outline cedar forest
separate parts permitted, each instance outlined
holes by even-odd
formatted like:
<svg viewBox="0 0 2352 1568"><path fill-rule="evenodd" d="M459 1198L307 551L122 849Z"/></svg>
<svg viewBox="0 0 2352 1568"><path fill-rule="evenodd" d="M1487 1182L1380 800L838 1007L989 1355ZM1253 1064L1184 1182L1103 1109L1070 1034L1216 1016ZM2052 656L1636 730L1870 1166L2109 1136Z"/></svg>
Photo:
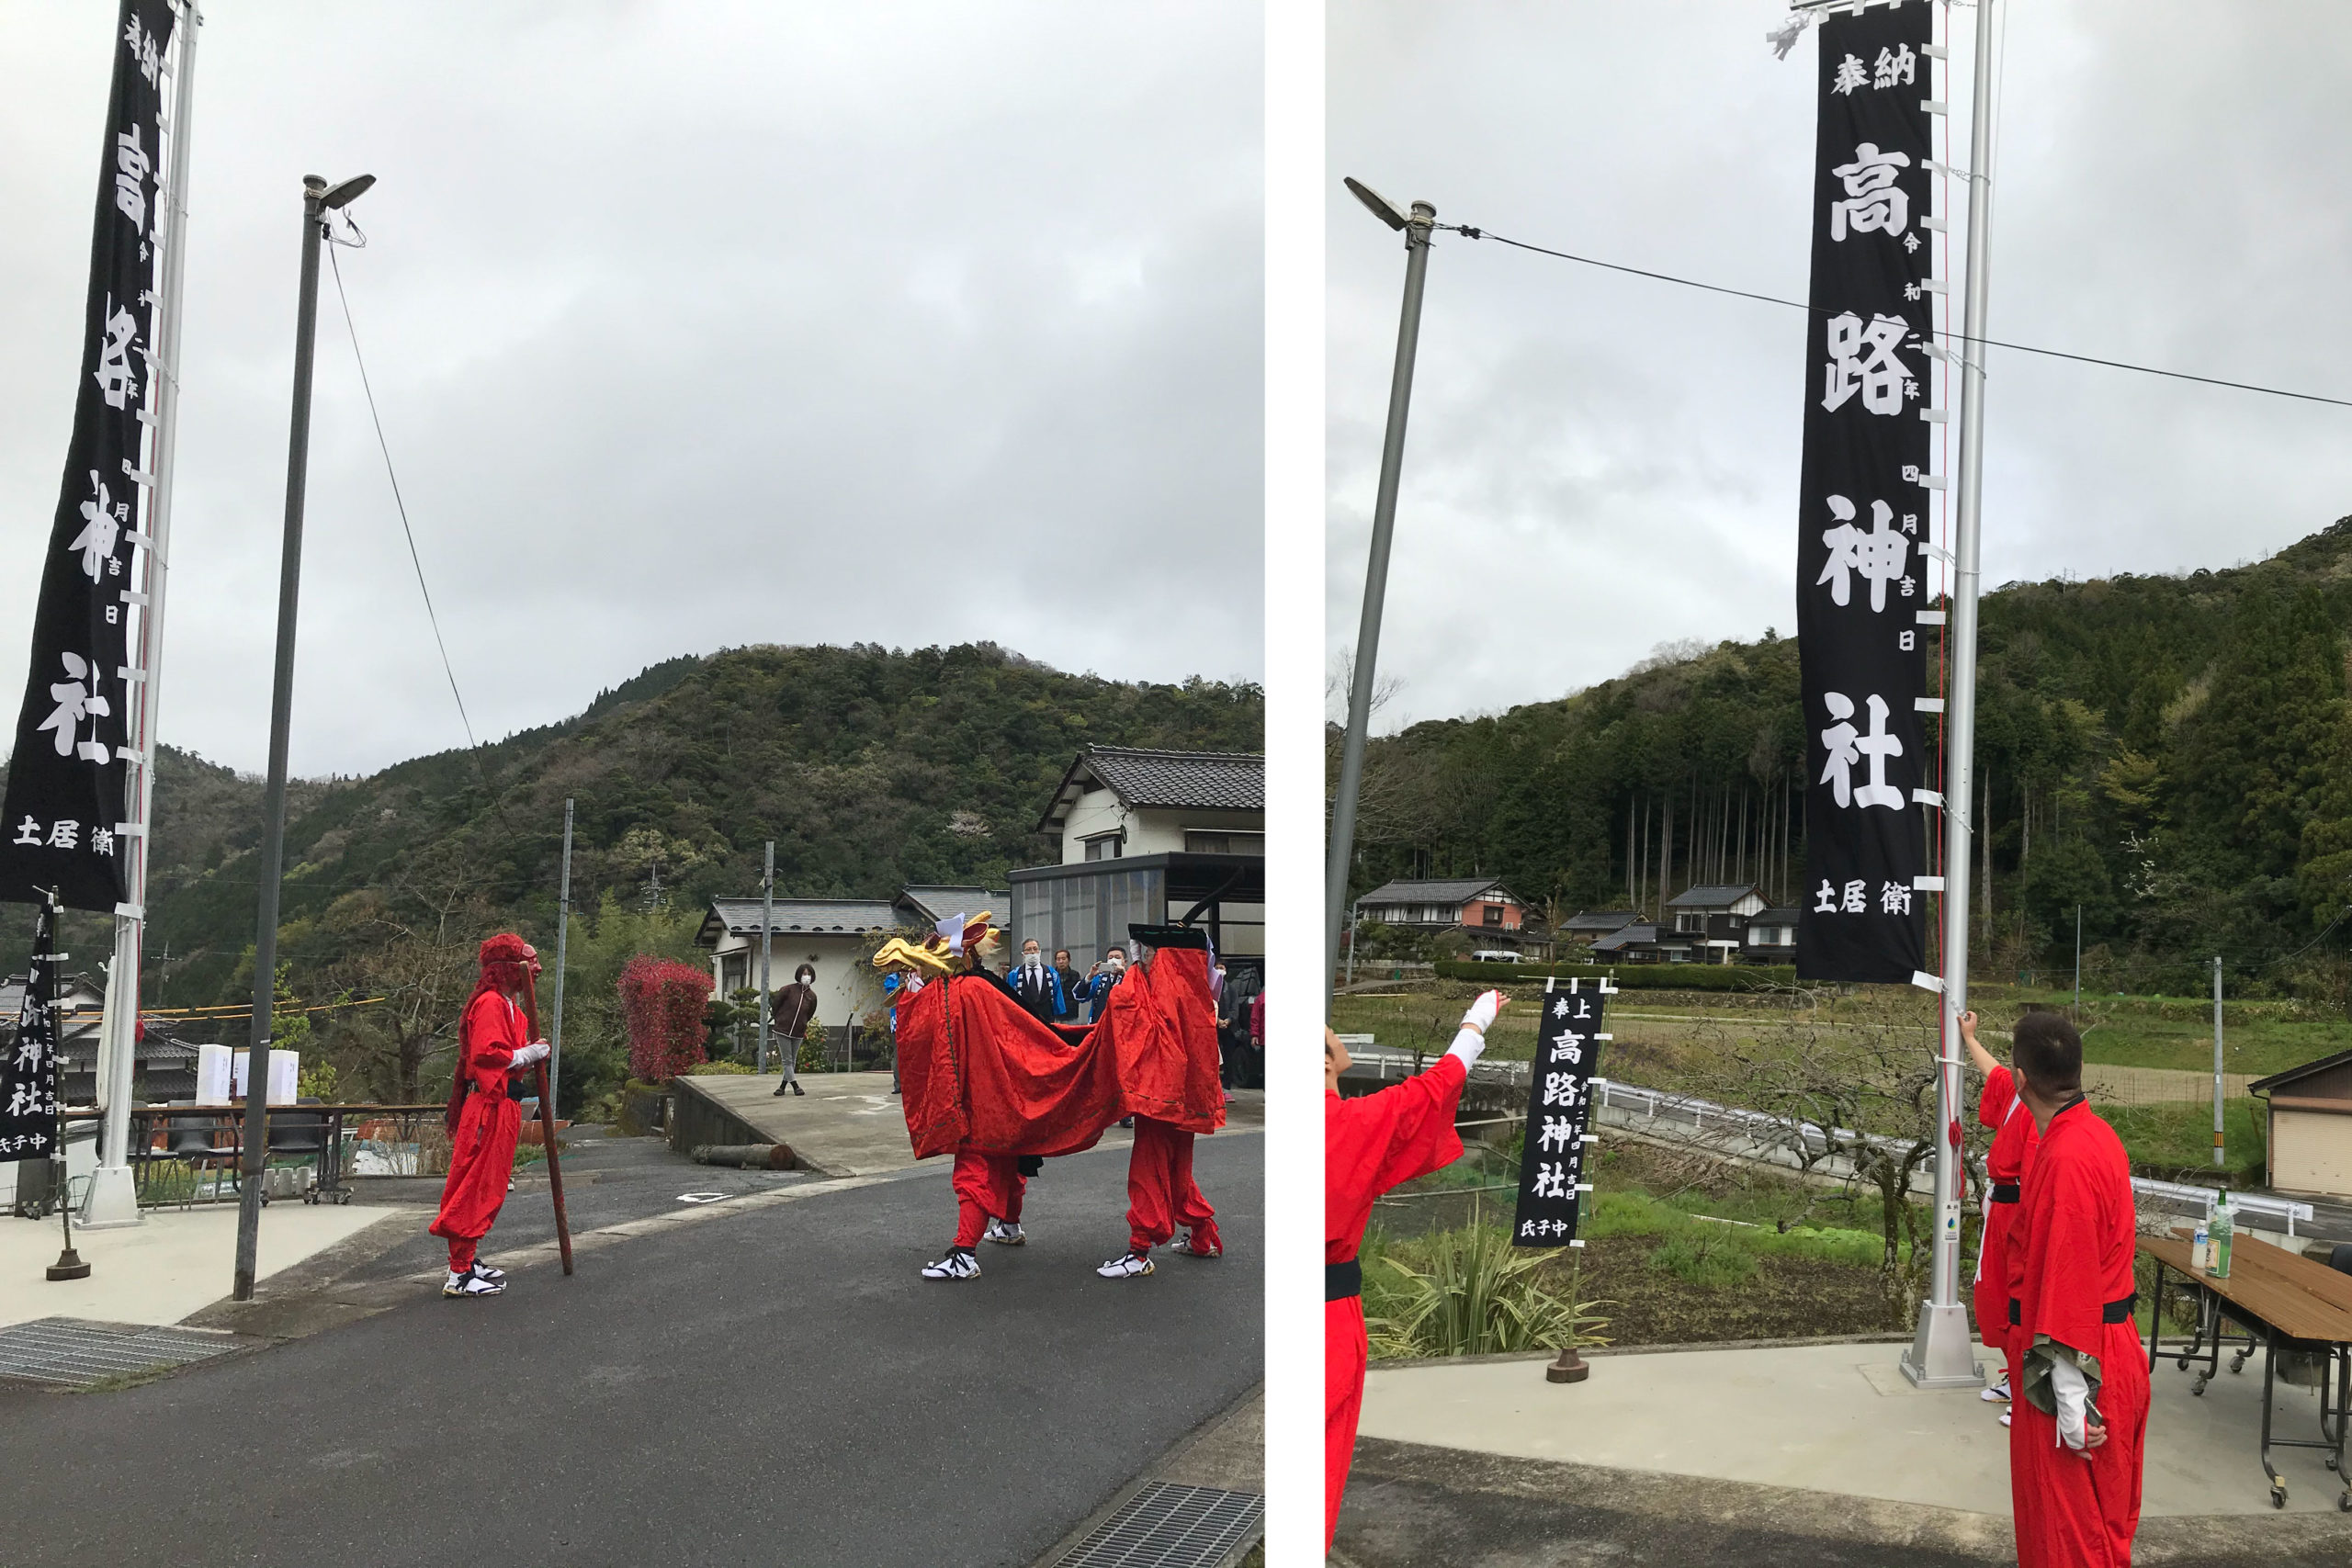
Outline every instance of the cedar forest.
<svg viewBox="0 0 2352 1568"><path fill-rule="evenodd" d="M1982 600L1978 778L1991 871L1971 900L1973 964L1988 976L2055 978L2071 962L2080 906L2086 988L2194 995L2212 955L2223 957L2233 994L2306 994L2346 1004L2352 879L2352 701L2347 701L2347 629L2352 629L2352 517L2256 564L2186 574L2007 584ZM1352 895L1398 876L1498 875L1541 916L1636 907L1655 916L1662 898L1697 882L1758 882L1781 905L1803 897L1803 745L1795 641L1767 633L1760 641L1668 647L1625 675L1561 698L1487 716L1419 723L1369 749Z"/></svg>

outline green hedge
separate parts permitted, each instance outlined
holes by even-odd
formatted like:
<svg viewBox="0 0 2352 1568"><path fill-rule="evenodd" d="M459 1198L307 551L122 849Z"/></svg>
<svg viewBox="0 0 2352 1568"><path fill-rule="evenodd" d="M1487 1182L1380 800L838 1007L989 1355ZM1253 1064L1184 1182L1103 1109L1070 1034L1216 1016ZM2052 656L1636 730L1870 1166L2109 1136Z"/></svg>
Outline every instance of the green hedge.
<svg viewBox="0 0 2352 1568"><path fill-rule="evenodd" d="M1571 977L1592 979L1606 975L1620 990L1663 989L1691 991L1750 991L1789 988L1797 983L1793 965L1637 964L1544 964L1442 960L1435 964L1439 977L1489 986Z"/></svg>

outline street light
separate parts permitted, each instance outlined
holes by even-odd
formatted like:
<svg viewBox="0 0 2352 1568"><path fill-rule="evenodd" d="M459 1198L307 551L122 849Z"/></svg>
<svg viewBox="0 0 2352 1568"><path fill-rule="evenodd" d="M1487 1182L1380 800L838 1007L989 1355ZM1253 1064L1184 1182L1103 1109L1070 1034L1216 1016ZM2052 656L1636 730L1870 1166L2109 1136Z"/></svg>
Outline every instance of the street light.
<svg viewBox="0 0 2352 1568"><path fill-rule="evenodd" d="M1411 389L1430 241L1436 211L1429 202L1414 201L1408 213L1351 176L1343 184L1376 218L1406 235L1408 266L1358 639L1356 645L1340 780L1332 811L1328 867L1326 966L1322 989L1328 1023L1331 983L1338 970L1341 930L1345 919L1350 870L1403 447Z"/></svg>
<svg viewBox="0 0 2352 1568"><path fill-rule="evenodd" d="M317 175L304 176L302 245L268 766L263 860L260 873L253 1011L246 1074L239 1219L232 1297L250 1301L255 1285L258 1228L266 1153L267 1089L274 1007L276 948L283 856L288 739L311 389L320 248L327 212L345 206L376 183L373 175L361 174L332 186Z"/></svg>

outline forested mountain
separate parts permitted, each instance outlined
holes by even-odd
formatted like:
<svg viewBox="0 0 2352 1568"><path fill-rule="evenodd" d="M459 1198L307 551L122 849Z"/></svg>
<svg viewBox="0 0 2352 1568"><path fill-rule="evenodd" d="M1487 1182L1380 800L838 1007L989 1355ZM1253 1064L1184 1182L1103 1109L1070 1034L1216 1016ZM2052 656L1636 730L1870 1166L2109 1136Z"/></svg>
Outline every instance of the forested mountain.
<svg viewBox="0 0 2352 1568"><path fill-rule="evenodd" d="M775 839L778 891L794 896L892 896L904 883L1002 885L1010 868L1056 859L1059 847L1034 829L1071 757L1086 742L1175 749L1262 750L1262 694L1255 685L1133 683L1064 673L989 644L902 651L874 647L754 647L665 661L605 694L576 717L482 747L410 761L364 779L304 781L291 791L280 943L293 993L312 1003L345 995L393 1000L322 1019L323 1043L383 1094L424 1081L471 979L471 944L492 929L518 928L552 959L565 797L576 800L572 950L567 1028L591 1029L612 968L634 947L682 953L707 896L756 890L763 840ZM165 748L158 776L145 989L151 1004L174 1007L250 1000L262 782ZM104 921L77 918L76 966L105 951ZM20 964L24 938L11 934L5 953Z"/></svg>
<svg viewBox="0 0 2352 1568"><path fill-rule="evenodd" d="M2346 904L2352 904L2352 705L2346 701L2346 630L2352 630L2352 517L2257 564L2221 571L2007 584L1982 600L1978 774L1993 873L1971 913L1975 938L1996 970L2070 961L2078 902L2094 976L2133 987L2194 990L2193 965L2222 954L2242 987L2343 986ZM1668 649L1625 675L1561 699L1485 717L1421 723L1370 749L1356 888L1404 874L1499 874L1525 898L1563 908L1646 908L1695 881L1762 879L1780 900L1797 897L1803 854L1802 734L1795 641L1767 635L1763 641Z"/></svg>

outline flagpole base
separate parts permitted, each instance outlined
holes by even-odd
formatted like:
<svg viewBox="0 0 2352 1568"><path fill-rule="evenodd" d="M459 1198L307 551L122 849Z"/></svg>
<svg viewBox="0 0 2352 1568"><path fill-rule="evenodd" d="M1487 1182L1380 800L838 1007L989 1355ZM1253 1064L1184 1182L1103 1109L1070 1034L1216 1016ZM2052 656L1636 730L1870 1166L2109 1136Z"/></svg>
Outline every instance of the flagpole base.
<svg viewBox="0 0 2352 1568"><path fill-rule="evenodd" d="M1556 1383L1571 1383L1585 1381L1589 1375L1590 1366L1579 1357L1576 1348L1571 1347L1562 1350L1558 1358L1545 1368L1546 1382Z"/></svg>
<svg viewBox="0 0 2352 1568"><path fill-rule="evenodd" d="M1962 1305L1939 1306L1922 1301L1915 1338L1901 1359L1901 1373L1915 1386L1924 1390L1983 1387L1984 1369L1975 1359L1967 1311Z"/></svg>
<svg viewBox="0 0 2352 1568"><path fill-rule="evenodd" d="M49 1281L67 1281L89 1278L92 1273L92 1264L80 1258L74 1249L68 1247L62 1250L58 1262L47 1269L46 1275Z"/></svg>
<svg viewBox="0 0 2352 1568"><path fill-rule="evenodd" d="M92 1172L84 1201L75 1223L83 1229L121 1228L141 1224L142 1215L138 1204L134 1173L127 1167L100 1166Z"/></svg>

